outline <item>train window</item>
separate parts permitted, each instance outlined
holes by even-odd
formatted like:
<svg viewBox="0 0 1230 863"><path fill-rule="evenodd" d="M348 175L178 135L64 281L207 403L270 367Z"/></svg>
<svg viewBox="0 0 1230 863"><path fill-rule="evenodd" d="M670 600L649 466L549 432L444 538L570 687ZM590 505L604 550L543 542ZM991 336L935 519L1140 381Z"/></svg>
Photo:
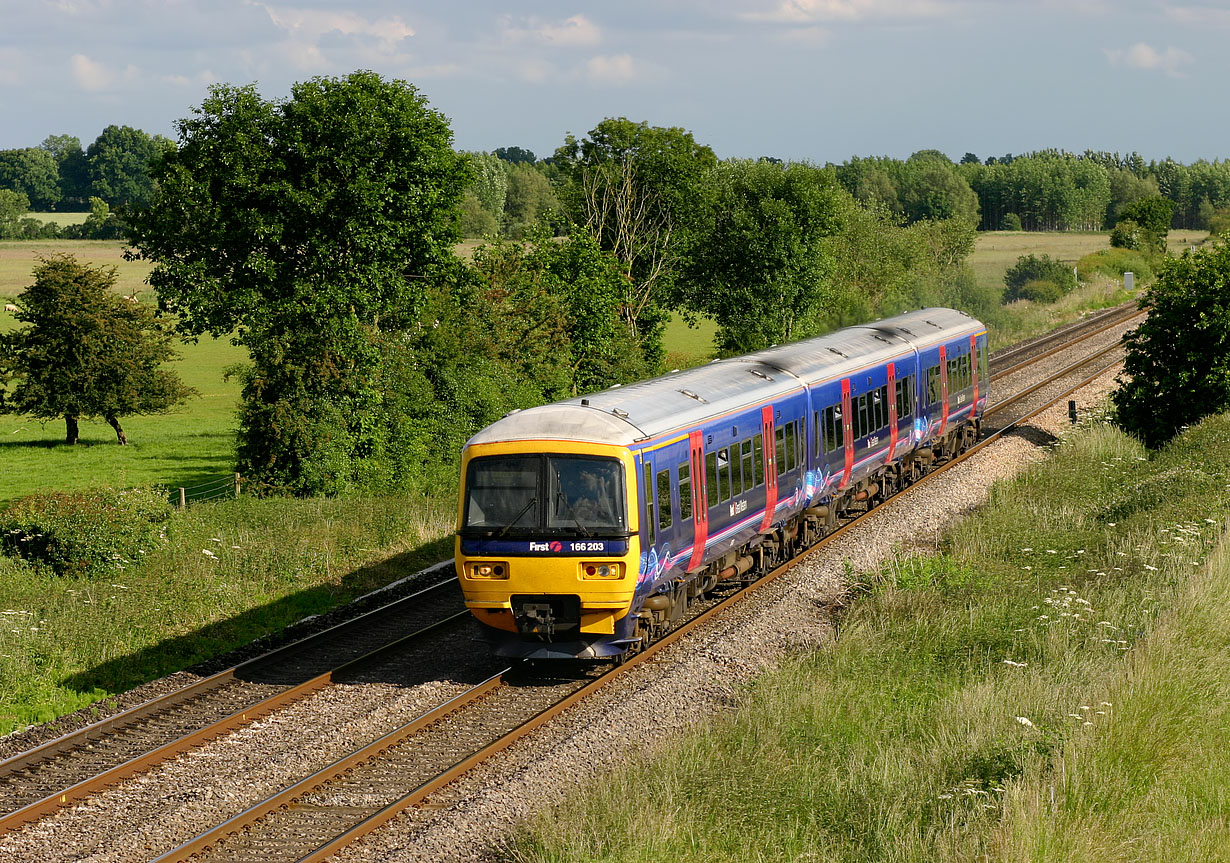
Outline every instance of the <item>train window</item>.
<svg viewBox="0 0 1230 863"><path fill-rule="evenodd" d="M644 533L647 547L651 547L655 544L656 528L656 519L654 507L654 494L652 464L646 460L643 467L645 505L645 512Z"/></svg>
<svg viewBox="0 0 1230 863"><path fill-rule="evenodd" d="M731 467L728 448L723 448L717 452L718 473L720 485L720 500L724 502L730 500L733 492L731 474Z"/></svg>
<svg viewBox="0 0 1230 863"><path fill-rule="evenodd" d="M866 396L865 394L858 397L856 404L854 436L855 440L861 439L867 434L868 426L867 407L868 409Z"/></svg>
<svg viewBox="0 0 1230 863"><path fill-rule="evenodd" d="M742 465L740 457L740 452L739 445L736 441L730 448L732 487L732 497L738 497L744 492L745 483L742 474Z"/></svg>
<svg viewBox="0 0 1230 863"><path fill-rule="evenodd" d="M775 431L776 447L776 472L780 477L785 471L785 449L784 436L785 434L784 427L778 426Z"/></svg>
<svg viewBox="0 0 1230 863"><path fill-rule="evenodd" d="M739 460L743 462L743 492L749 492L755 487L756 481L756 469L752 459L752 438L749 438L739 445L743 453L743 458Z"/></svg>
<svg viewBox="0 0 1230 863"><path fill-rule="evenodd" d="M967 354L962 357L962 361L964 374L964 388L970 388L973 384L973 373L972 356Z"/></svg>
<svg viewBox="0 0 1230 863"><path fill-rule="evenodd" d="M913 375L912 375L896 382L896 394L898 418L899 421L913 413Z"/></svg>
<svg viewBox="0 0 1230 863"><path fill-rule="evenodd" d="M763 436L758 434L753 437L753 453L754 459L755 481L756 486L761 486L764 482L764 467Z"/></svg>
<svg viewBox="0 0 1230 863"><path fill-rule="evenodd" d="M786 424L785 431L786 465L786 470L793 470L796 466L796 452L795 425L794 421Z"/></svg>
<svg viewBox="0 0 1230 863"><path fill-rule="evenodd" d="M872 430L877 431L885 427L886 423L887 407L884 400L883 391L883 387L873 392L871 396Z"/></svg>
<svg viewBox="0 0 1230 863"><path fill-rule="evenodd" d="M840 405L832 405L825 409L826 420L825 425L828 444L828 451L832 452L844 447L844 428Z"/></svg>
<svg viewBox="0 0 1230 863"><path fill-rule="evenodd" d="M933 405L939 402L941 393L940 376L940 367L937 365L930 367L927 371L927 399L929 405Z"/></svg>
<svg viewBox="0 0 1230 863"><path fill-rule="evenodd" d="M813 451L818 458L824 452L820 421L820 415L819 411L813 411L813 430L814 436Z"/></svg>
<svg viewBox="0 0 1230 863"><path fill-rule="evenodd" d="M714 506L719 502L718 490L717 456L716 452L709 452L706 456L706 468L707 504L710 508Z"/></svg>
<svg viewBox="0 0 1230 863"><path fill-rule="evenodd" d="M657 494L659 518L658 523L661 530L669 529L672 523L671 486L670 469L666 469L658 472L657 477Z"/></svg>
<svg viewBox="0 0 1230 863"><path fill-rule="evenodd" d="M987 357L985 349L983 345L977 345L977 359L979 371L979 377L983 380L987 380L988 376L987 363Z"/></svg>
<svg viewBox="0 0 1230 863"><path fill-rule="evenodd" d="M693 500L692 494L690 468L689 464L678 465L678 478L681 521L686 521L692 517Z"/></svg>

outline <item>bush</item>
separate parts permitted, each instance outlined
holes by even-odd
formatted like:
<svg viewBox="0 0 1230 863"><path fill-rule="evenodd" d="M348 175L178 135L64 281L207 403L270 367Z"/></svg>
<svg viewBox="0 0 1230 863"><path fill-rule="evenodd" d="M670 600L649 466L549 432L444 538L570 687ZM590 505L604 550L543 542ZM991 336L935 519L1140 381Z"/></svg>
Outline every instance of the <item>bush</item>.
<svg viewBox="0 0 1230 863"><path fill-rule="evenodd" d="M1008 231L1019 231L1023 230L1023 224L1020 216L1016 213L1010 213L1004 215L1001 222L1001 230Z"/></svg>
<svg viewBox="0 0 1230 863"><path fill-rule="evenodd" d="M1015 299L1027 300L1047 304L1056 302L1064 296L1066 292L1061 286L1052 281L1039 279L1029 281L1015 292Z"/></svg>
<svg viewBox="0 0 1230 863"><path fill-rule="evenodd" d="M103 488L78 492L38 494L16 500L0 514L0 553L49 567L61 575L93 575L121 568L138 559L162 534L173 512L164 491L151 488L121 490Z"/></svg>
<svg viewBox="0 0 1230 863"><path fill-rule="evenodd" d="M1123 219L1118 222L1111 232L1110 237L1110 243L1113 248L1120 248L1145 252L1152 252L1160 246L1157 236L1136 222L1128 219Z"/></svg>
<svg viewBox="0 0 1230 863"><path fill-rule="evenodd" d="M1076 285L1076 277L1069 266L1046 255L1037 256L1031 255L1019 257L1017 263L1006 272L1004 279L1007 289L1002 300L1006 303L1019 299L1034 299L1023 292L1028 284L1041 282L1050 282L1059 293L1045 302L1053 302L1074 289ZM1035 286L1032 290L1049 296L1053 291Z"/></svg>
<svg viewBox="0 0 1230 863"><path fill-rule="evenodd" d="M1082 281L1090 281L1099 276L1120 280L1125 272L1133 272L1138 285L1151 281L1154 274L1154 268L1148 257L1144 254L1127 248L1113 248L1096 251L1081 258L1077 265L1079 276Z"/></svg>
<svg viewBox="0 0 1230 863"><path fill-rule="evenodd" d="M1209 230L1211 236L1215 236L1225 233L1230 232L1230 208L1221 208L1214 210L1209 220Z"/></svg>

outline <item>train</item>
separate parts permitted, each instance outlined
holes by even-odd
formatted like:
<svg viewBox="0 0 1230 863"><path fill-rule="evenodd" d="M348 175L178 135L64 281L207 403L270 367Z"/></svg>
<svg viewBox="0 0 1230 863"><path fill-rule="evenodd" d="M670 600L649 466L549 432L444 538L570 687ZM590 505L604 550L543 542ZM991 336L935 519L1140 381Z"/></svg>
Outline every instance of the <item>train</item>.
<svg viewBox="0 0 1230 863"><path fill-rule="evenodd" d="M470 437L462 452L454 563L465 602L498 656L530 660L623 660L677 623L696 599L732 580L752 580L819 539L848 514L878 504L977 440L988 395L987 328L965 312L946 308L927 308L535 408L514 411Z"/></svg>

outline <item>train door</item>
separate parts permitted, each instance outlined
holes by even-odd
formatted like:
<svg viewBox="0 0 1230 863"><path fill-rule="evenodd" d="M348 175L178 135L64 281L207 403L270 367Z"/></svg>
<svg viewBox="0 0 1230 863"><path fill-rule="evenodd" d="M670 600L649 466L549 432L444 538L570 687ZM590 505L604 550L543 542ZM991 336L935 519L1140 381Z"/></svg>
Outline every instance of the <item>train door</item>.
<svg viewBox="0 0 1230 863"><path fill-rule="evenodd" d="M971 417L977 413L979 397L979 369L977 361L978 354L977 347L977 336L971 333L970 340L970 348L969 361L970 365L973 390L971 406Z"/></svg>
<svg viewBox="0 0 1230 863"><path fill-rule="evenodd" d="M704 437L702 430L690 432L689 439L689 461L686 473L681 470L680 503L685 512L690 508L694 523L694 540L692 556L687 567L689 571L699 568L703 563L708 527L708 507L705 494ZM687 488L682 485L686 480Z"/></svg>
<svg viewBox="0 0 1230 863"><path fill-rule="evenodd" d="M896 377L895 364L890 362L887 366L887 383L885 391L888 404L889 428L889 444L885 463L891 464L894 458L898 437L898 411L896 393Z"/></svg>
<svg viewBox="0 0 1230 863"><path fill-rule="evenodd" d="M850 378L841 380L842 415L841 420L843 430L844 450L844 466L843 475L838 487L843 489L851 482L854 459L854 434L851 383Z"/></svg>
<svg viewBox="0 0 1230 863"><path fill-rule="evenodd" d="M766 497L764 514L760 528L761 532L767 531L772 524L777 502L778 487L774 439L775 441L774 408L770 405L762 408L763 464Z"/></svg>
<svg viewBox="0 0 1230 863"><path fill-rule="evenodd" d="M949 415L949 384L947 362L947 350L945 345L940 345L939 350L940 400L941 417L938 435L942 435L945 433Z"/></svg>

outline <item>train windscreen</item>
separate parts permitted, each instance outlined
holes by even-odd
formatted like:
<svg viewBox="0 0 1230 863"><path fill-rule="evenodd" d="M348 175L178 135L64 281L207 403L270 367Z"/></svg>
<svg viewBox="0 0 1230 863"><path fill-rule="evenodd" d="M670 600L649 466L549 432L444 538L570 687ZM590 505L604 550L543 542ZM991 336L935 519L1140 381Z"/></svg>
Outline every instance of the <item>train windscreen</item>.
<svg viewBox="0 0 1230 863"><path fill-rule="evenodd" d="M623 465L617 459L554 454L491 456L476 458L469 463L466 482L463 532L491 536L606 536L627 534Z"/></svg>

